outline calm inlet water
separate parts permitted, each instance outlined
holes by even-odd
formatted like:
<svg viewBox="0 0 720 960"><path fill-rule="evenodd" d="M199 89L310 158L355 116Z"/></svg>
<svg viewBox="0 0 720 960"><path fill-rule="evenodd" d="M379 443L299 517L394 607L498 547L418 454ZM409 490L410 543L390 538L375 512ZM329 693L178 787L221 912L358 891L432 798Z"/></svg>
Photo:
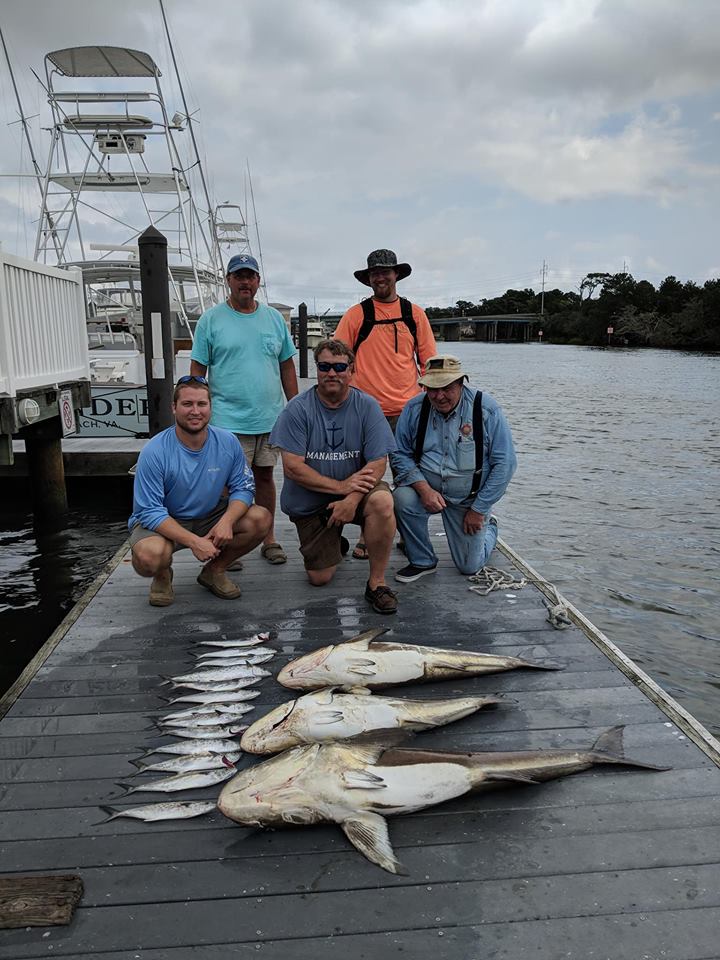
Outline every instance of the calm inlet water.
<svg viewBox="0 0 720 960"><path fill-rule="evenodd" d="M505 409L515 437L520 468L498 510L502 537L716 735L720 733L720 526L718 511L720 448L720 357L659 351L598 350L533 344L519 345L452 343L440 347L461 357L474 384L493 394ZM11 682L125 536L126 501L116 491L95 487L95 495L75 499L66 530L38 539L33 535L29 505L6 497L0 511L0 612L1 690ZM469 593L468 602L483 602Z"/></svg>

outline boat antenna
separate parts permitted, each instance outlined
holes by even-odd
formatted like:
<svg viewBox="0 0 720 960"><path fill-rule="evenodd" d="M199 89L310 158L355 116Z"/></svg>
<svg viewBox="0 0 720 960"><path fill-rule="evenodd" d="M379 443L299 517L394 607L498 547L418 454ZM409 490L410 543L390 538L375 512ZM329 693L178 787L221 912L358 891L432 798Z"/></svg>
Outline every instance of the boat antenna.
<svg viewBox="0 0 720 960"><path fill-rule="evenodd" d="M268 300L267 283L263 261L261 244L256 211L252 181L249 164L249 161L246 161L250 193L254 224L258 250L258 258L263 279L263 285L265 292L266 300Z"/></svg>
<svg viewBox="0 0 720 960"><path fill-rule="evenodd" d="M35 179L42 198L44 197L43 184L43 174L37 161L25 113L17 86L13 69L2 29L0 26L0 39L13 88L18 108L23 131L28 147L30 156L35 172ZM52 218L48 216L48 222L56 249L58 251L58 239Z"/></svg>
<svg viewBox="0 0 720 960"><path fill-rule="evenodd" d="M217 228L214 211L209 192L202 163L200 163L200 154L193 127L194 120L190 113L184 91L178 67L164 6L162 0L158 0L175 73L193 146L198 163L198 169L207 206L208 215L212 232L213 250L219 269L222 270L222 256L219 245Z"/></svg>

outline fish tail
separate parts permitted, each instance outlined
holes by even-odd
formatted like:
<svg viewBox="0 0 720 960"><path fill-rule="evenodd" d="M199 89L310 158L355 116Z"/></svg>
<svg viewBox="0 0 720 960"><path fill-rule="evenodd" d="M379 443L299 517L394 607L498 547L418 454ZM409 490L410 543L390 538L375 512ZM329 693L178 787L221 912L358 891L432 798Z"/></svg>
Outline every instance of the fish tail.
<svg viewBox="0 0 720 960"><path fill-rule="evenodd" d="M150 765L142 760L137 760L129 759L128 763L129 762L134 766L140 771L145 769Z"/></svg>
<svg viewBox="0 0 720 960"><path fill-rule="evenodd" d="M117 808L111 807L113 806L100 805L100 809L105 813L108 814L107 819L103 821L100 821L100 823L106 823L121 816L122 816L123 811Z"/></svg>
<svg viewBox="0 0 720 960"><path fill-rule="evenodd" d="M625 756L623 735L625 729L624 725L617 725L603 732L596 740L592 746L591 751L595 758L596 762L625 765L659 771L667 770L671 768L632 759Z"/></svg>
<svg viewBox="0 0 720 960"><path fill-rule="evenodd" d="M566 664L560 663L559 661L547 660L541 663L525 661L523 665L528 668L551 671L557 671L565 669Z"/></svg>
<svg viewBox="0 0 720 960"><path fill-rule="evenodd" d="M126 795L133 793L139 788L131 784L123 782L116 782L116 785L126 790L127 791Z"/></svg>

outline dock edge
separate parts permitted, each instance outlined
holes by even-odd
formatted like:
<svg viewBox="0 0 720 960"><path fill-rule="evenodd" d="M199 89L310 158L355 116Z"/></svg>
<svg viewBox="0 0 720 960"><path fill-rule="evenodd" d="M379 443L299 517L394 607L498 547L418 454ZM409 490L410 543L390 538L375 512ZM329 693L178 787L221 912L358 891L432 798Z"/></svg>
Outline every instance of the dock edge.
<svg viewBox="0 0 720 960"><path fill-rule="evenodd" d="M675 723L706 755L710 760L720 767L720 742L705 727L644 671L571 603L504 541L498 537L497 546L501 552L526 578L534 583L542 594L555 604L558 598L565 604L569 618L618 668L621 672Z"/></svg>

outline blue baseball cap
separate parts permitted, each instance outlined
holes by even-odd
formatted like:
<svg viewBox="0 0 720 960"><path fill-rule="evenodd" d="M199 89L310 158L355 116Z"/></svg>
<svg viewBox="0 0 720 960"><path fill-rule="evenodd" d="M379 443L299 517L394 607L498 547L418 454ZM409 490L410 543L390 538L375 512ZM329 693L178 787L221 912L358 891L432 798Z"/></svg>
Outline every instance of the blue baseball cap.
<svg viewBox="0 0 720 960"><path fill-rule="evenodd" d="M251 270L260 275L259 267L256 259L252 256L248 254L239 254L233 256L229 261L227 267L227 273L228 275L234 272L245 269Z"/></svg>

